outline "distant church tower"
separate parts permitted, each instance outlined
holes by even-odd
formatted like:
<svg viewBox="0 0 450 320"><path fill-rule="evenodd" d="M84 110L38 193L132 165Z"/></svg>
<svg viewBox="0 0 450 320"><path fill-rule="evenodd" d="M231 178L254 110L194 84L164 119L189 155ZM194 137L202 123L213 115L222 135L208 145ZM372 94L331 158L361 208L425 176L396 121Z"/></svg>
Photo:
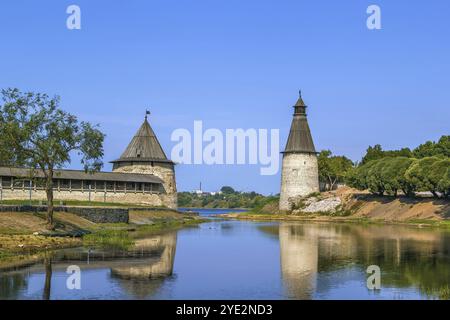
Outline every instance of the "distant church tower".
<svg viewBox="0 0 450 320"><path fill-rule="evenodd" d="M163 182L163 190L159 197L161 200L161 205L175 209L177 208L177 192L174 166L174 162L168 159L148 121L147 116L150 112L147 111L144 122L139 129L126 149L118 160L112 161L113 165L113 172L128 173L150 174L159 177Z"/></svg>
<svg viewBox="0 0 450 320"><path fill-rule="evenodd" d="M319 187L318 168L317 155L307 120L306 109L307 107L302 99L300 91L300 96L294 107L294 113L289 135L285 150L282 152L283 156L280 199L279 210L291 210L289 199L296 196L304 196L314 192L319 192Z"/></svg>

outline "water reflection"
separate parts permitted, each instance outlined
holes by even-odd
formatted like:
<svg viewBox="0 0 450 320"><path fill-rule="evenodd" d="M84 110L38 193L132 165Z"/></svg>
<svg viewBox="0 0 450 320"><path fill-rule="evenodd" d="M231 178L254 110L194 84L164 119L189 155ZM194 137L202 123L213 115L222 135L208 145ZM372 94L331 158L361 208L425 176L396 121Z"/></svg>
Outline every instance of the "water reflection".
<svg viewBox="0 0 450 320"><path fill-rule="evenodd" d="M131 250L108 249L104 250L82 248L63 250L22 261L22 267L0 271L0 299L286 299L310 299L437 298L450 299L450 231L399 226L271 222L258 223L215 219L197 228L189 228L157 235L146 235L136 234L135 245ZM382 273L382 289L375 293L366 288L366 270L369 265L379 265ZM68 278L67 266L78 265L82 272L82 290L68 290L65 283Z"/></svg>
<svg viewBox="0 0 450 320"><path fill-rule="evenodd" d="M166 278L172 275L176 250L177 236L176 232L170 232L160 235L154 235L144 238L135 240L135 245L130 251L114 250L105 251L80 248L76 249L62 250L54 253L48 252L44 254L41 260L41 264L34 264L0 272L0 299L14 299L27 298L48 300L53 298L52 293L53 282L58 279L57 290L57 299L65 299L80 298L75 291L70 290L65 287L65 281L68 276L66 272L68 265L78 265L82 270L82 283L84 287L91 285L83 276L98 270L109 270L109 278L114 282L133 299L143 299L154 294L163 283ZM36 283L41 289L30 293L30 288L36 285L29 279L37 276L42 284ZM89 298L89 294L85 296L87 289L84 289L81 297ZM92 298L96 298L94 292Z"/></svg>
<svg viewBox="0 0 450 320"><path fill-rule="evenodd" d="M140 299L150 296L164 283L163 279L172 275L175 255L177 238L175 232L165 234L143 239L137 240L134 251L138 256L146 252L156 251L160 253L157 259L153 258L141 259L111 268L111 277L117 280L120 286L135 298ZM156 279L153 281L148 281L152 279Z"/></svg>
<svg viewBox="0 0 450 320"><path fill-rule="evenodd" d="M382 287L387 288L413 288L429 298L439 298L446 299L450 298L449 292L450 278L450 237L448 232L429 229L418 229L407 227L396 226L309 224L281 223L279 227L279 235L282 278L289 298L306 299L331 296L333 290L345 285L350 288L352 281L357 282L360 290L366 279L365 269L370 265L379 265L382 272Z"/></svg>

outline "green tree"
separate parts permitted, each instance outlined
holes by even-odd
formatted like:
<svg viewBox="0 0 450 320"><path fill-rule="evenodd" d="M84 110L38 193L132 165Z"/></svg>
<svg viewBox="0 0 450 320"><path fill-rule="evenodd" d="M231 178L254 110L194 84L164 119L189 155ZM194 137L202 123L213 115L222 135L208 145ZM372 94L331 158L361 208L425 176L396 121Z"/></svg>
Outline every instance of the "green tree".
<svg viewBox="0 0 450 320"><path fill-rule="evenodd" d="M422 158L435 156L444 157L450 157L450 136L446 135L441 137L437 143L432 141L428 141L425 143L420 145L415 149L413 151L414 156L417 158Z"/></svg>
<svg viewBox="0 0 450 320"><path fill-rule="evenodd" d="M60 101L59 97L51 98L47 94L33 93L23 93L16 89L1 90L3 104L0 107L0 151L2 164L10 166L25 166L30 168L30 176L34 176L38 169L43 173L48 205L47 216L47 225L49 229L54 229L53 210L53 181L55 174L55 169L59 169L71 161L71 154L75 151L81 158L81 162L87 172L100 171L102 164L104 134L87 122L79 122L77 118L59 108Z"/></svg>
<svg viewBox="0 0 450 320"><path fill-rule="evenodd" d="M234 194L235 192L235 191L232 187L228 186L223 186L220 191L225 194Z"/></svg>
<svg viewBox="0 0 450 320"><path fill-rule="evenodd" d="M373 147L369 146L369 147L366 152L366 154L363 158L361 162L361 165L367 164L369 162L374 160L378 160L387 157L409 157L407 158L413 157L413 152L408 148L403 148L399 150L386 150L386 151L382 149L381 145L378 144Z"/></svg>
<svg viewBox="0 0 450 320"><path fill-rule="evenodd" d="M434 162L431 166L430 170L431 169L429 174L428 179L433 188L440 193L444 198L449 197L450 193L450 159L445 159Z"/></svg>
<svg viewBox="0 0 450 320"><path fill-rule="evenodd" d="M397 196L398 189L402 191L406 196L412 196L415 190L415 186L410 183L405 177L405 173L409 168L416 160L412 158L400 157L396 157L392 158L388 158L385 161L384 166L381 170L381 179L387 193Z"/></svg>
<svg viewBox="0 0 450 320"><path fill-rule="evenodd" d="M370 145L366 151L366 155L362 158L361 165L364 165L370 162L371 161L380 159L384 157L384 152L382 149L381 145L378 144L373 147L371 146Z"/></svg>
<svg viewBox="0 0 450 320"><path fill-rule="evenodd" d="M427 158L420 159L413 164L411 166L406 172L405 175L406 180L412 185L419 191L429 191L436 197L438 197L438 185L437 187L438 182L434 181L432 175L432 168L435 163L441 159L434 157L425 157Z"/></svg>
<svg viewBox="0 0 450 320"><path fill-rule="evenodd" d="M369 189L369 175L370 171L375 164L377 164L377 161L371 161L367 163L358 167L354 168L348 172L348 173L345 180L348 185L359 190L365 190Z"/></svg>
<svg viewBox="0 0 450 320"><path fill-rule="evenodd" d="M387 190L387 186L386 182L383 178L383 170L387 163L391 161L391 158L387 157L388 158L383 158L372 162L374 163L367 172L367 185L370 192L382 196L385 192Z"/></svg>
<svg viewBox="0 0 450 320"><path fill-rule="evenodd" d="M321 151L318 157L319 177L322 182L324 182L328 190L332 190L337 182L342 182L349 171L353 166L352 161L344 156L332 156L331 151L327 150Z"/></svg>

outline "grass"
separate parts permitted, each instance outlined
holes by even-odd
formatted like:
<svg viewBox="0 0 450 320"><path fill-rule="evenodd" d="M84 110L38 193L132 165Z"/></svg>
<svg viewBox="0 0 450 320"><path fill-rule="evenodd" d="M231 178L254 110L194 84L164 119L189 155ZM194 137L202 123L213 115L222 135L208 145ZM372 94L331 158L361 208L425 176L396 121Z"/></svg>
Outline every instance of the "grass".
<svg viewBox="0 0 450 320"><path fill-rule="evenodd" d="M407 223L416 224L421 224L433 227L445 228L449 228L450 230L450 220L435 220L417 219L410 219L406 221Z"/></svg>
<svg viewBox="0 0 450 320"><path fill-rule="evenodd" d="M138 236L143 234L147 234L155 232L174 230L184 227L192 226L209 221L206 219L169 219L165 220L161 220L156 222L152 224L142 225L137 226L135 235Z"/></svg>
<svg viewBox="0 0 450 320"><path fill-rule="evenodd" d="M83 236L83 245L87 247L97 247L107 249L129 250L133 247L134 243L133 239L153 233L157 233L163 231L175 230L184 227L196 225L208 221L205 219L184 218L186 219L160 219L152 224L144 225L137 225L121 223L119 224L111 224L101 225L102 228L92 233Z"/></svg>
<svg viewBox="0 0 450 320"><path fill-rule="evenodd" d="M6 251L0 251L0 260L8 258L12 256L12 254L10 252Z"/></svg>
<svg viewBox="0 0 450 320"><path fill-rule="evenodd" d="M112 249L127 250L131 248L134 244L134 242L131 238L128 231L122 230L102 230L97 232L83 236L83 246L88 247L93 247L107 249Z"/></svg>

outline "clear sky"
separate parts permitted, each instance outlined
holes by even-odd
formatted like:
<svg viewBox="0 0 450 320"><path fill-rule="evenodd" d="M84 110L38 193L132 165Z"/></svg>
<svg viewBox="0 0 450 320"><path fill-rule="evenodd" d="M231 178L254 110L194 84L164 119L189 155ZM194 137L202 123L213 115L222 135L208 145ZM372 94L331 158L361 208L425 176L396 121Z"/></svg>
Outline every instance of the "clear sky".
<svg viewBox="0 0 450 320"><path fill-rule="evenodd" d="M145 109L150 108L152 125L168 155L175 142L170 141L171 132L178 128L193 129L193 120L202 120L205 128L279 128L282 149L288 134L294 104L300 88L309 107L309 121L317 150L328 149L358 161L368 146L379 143L385 148L414 147L427 140L437 140L441 135L450 133L450 1L370 0L315 1L293 0L158 0L108 1L98 0L46 1L2 0L0 4L0 88L10 87L61 95L63 108L85 120L98 123L107 135L105 143L105 170L112 169L108 161L118 158L143 120ZM213 191L227 184L244 191L253 190L267 194L279 192L280 176L261 176L256 165L179 165L177 169L178 190L193 190L202 181L205 190ZM381 7L382 30L370 30L366 27L367 7L373 3ZM66 25L66 9L71 3L81 7L81 30L67 30ZM78 161L74 160L70 168L80 168Z"/></svg>

